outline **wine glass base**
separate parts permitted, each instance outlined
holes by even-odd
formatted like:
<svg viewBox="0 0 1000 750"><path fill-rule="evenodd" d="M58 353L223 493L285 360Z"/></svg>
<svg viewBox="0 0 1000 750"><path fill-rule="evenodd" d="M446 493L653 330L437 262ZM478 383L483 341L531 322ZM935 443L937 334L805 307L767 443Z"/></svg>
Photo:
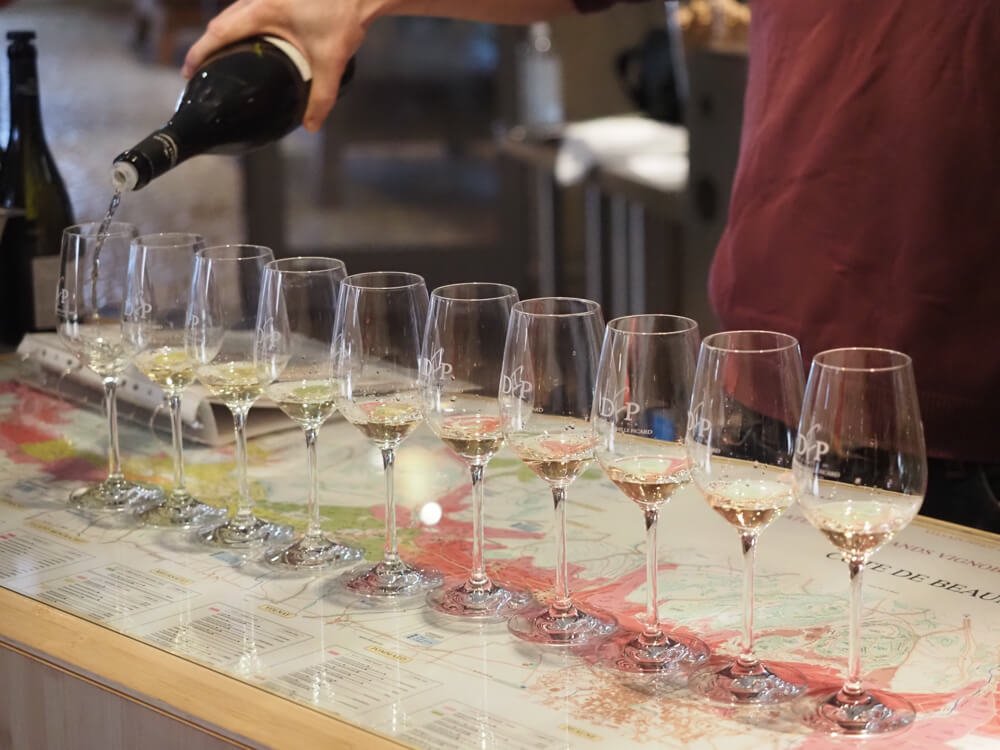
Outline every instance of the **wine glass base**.
<svg viewBox="0 0 1000 750"><path fill-rule="evenodd" d="M268 522L253 515L244 518L234 517L218 525L203 529L196 533L201 542L213 546L233 549L252 548L271 543L280 543L290 538L293 531L291 527Z"/></svg>
<svg viewBox="0 0 1000 750"><path fill-rule="evenodd" d="M718 703L732 705L770 705L794 700L806 691L806 678L796 669L782 665L774 665L758 662L754 668L745 668L734 660L715 659L691 676L689 686L692 693Z"/></svg>
<svg viewBox="0 0 1000 750"><path fill-rule="evenodd" d="M109 478L97 484L77 489L70 494L69 505L77 509L90 512L115 513L139 513L164 501L164 494L162 488L121 479Z"/></svg>
<svg viewBox="0 0 1000 750"><path fill-rule="evenodd" d="M617 671L632 674L652 674L681 671L689 671L707 660L710 653L708 646L700 639L693 636L663 631L656 639L644 639L643 635L631 632L624 633L608 641L600 646L597 653L600 662Z"/></svg>
<svg viewBox="0 0 1000 750"><path fill-rule="evenodd" d="M197 500L185 492L173 492L168 497L165 503L146 510L139 514L139 518L145 525L158 528L189 529L202 527L212 523L222 521L227 513L225 509L210 505Z"/></svg>
<svg viewBox="0 0 1000 750"><path fill-rule="evenodd" d="M618 628L613 618L598 617L572 606L563 613L556 614L551 608L529 610L515 615L508 620L508 630L519 639L540 645L559 646L580 646L593 643L610 635Z"/></svg>
<svg viewBox="0 0 1000 750"><path fill-rule="evenodd" d="M435 569L415 567L401 560L387 562L383 560L372 567L346 579L343 584L349 591L362 596L377 598L396 598L418 595L443 584L443 575Z"/></svg>
<svg viewBox="0 0 1000 750"><path fill-rule="evenodd" d="M456 586L430 591L427 595L427 603L432 609L443 614L473 620L501 620L511 616L522 610L533 602L531 595L525 592L509 590L488 579L484 585L477 585L468 580Z"/></svg>
<svg viewBox="0 0 1000 750"><path fill-rule="evenodd" d="M820 703L806 716L806 723L813 729L830 735L850 737L863 737L879 736L904 730L914 722L916 715L915 707L903 697L880 691L865 691L856 697L848 695L839 690L820 698Z"/></svg>
<svg viewBox="0 0 1000 750"><path fill-rule="evenodd" d="M362 550L338 542L323 535L316 537L302 536L292 544L269 554L265 559L267 563L276 567L293 570L319 570L358 561L363 558Z"/></svg>

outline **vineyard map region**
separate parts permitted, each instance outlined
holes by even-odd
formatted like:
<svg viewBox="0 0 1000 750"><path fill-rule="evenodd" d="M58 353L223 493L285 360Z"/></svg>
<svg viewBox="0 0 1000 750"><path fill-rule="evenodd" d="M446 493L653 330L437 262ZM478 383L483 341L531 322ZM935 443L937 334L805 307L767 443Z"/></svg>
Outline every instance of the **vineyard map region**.
<svg viewBox="0 0 1000 750"><path fill-rule="evenodd" d="M387 608L350 595L342 586L343 569L307 574L275 572L252 555L201 546L190 533L141 527L126 517L87 516L67 507L70 490L104 477L107 441L104 417L12 381L9 363L0 368L0 586L279 695L416 747L449 748L818 748L843 746L806 728L801 718L813 697L768 709L721 709L693 696L682 686L623 680L586 651L546 650L517 641L502 624L473 625L433 613L419 597ZM905 695L919 709L916 723L900 735L866 742L866 748L1000 748L996 685L1000 650L1000 546L998 538L919 518L874 557L865 575L862 664L867 683ZM754 620L757 652L763 659L796 666L815 690L838 685L846 668L848 572L839 555L794 506L760 536ZM666 625L700 636L716 654L737 654L740 641L741 556L737 532L714 513L693 487L684 487L661 510L658 573L661 615ZM570 583L578 606L614 615L621 627L638 631L646 603L643 513L592 466L568 490L567 531ZM423 426L398 449L395 477L400 552L407 561L441 569L452 584L467 576L471 562L471 489L468 468ZM543 602L552 594L556 556L549 488L506 449L486 469L486 555L489 574L509 587L530 591ZM318 443L323 528L338 540L363 548L369 562L379 559L384 541L384 479L380 454L353 426L335 418L321 430ZM305 528L306 452L303 435L289 420L289 429L249 441L249 477L257 512L264 518ZM191 447L185 453L189 491L221 507L234 502L236 486L232 447ZM168 435L123 423L121 441L125 473L132 479L169 486L173 469Z"/></svg>

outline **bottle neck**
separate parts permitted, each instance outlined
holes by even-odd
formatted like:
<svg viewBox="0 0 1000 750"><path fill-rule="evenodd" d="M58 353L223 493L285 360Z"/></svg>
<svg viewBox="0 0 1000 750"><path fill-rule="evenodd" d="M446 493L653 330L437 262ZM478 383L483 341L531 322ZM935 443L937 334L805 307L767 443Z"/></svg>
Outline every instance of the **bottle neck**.
<svg viewBox="0 0 1000 750"><path fill-rule="evenodd" d="M44 141L41 113L36 61L32 56L10 60L10 135L9 142L13 144L25 137L32 137Z"/></svg>

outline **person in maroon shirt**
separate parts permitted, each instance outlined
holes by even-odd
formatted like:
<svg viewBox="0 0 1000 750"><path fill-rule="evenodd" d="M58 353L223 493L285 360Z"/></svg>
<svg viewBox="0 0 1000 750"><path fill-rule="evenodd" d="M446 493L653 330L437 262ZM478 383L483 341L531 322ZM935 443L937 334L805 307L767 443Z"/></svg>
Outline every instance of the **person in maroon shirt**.
<svg viewBox="0 0 1000 750"><path fill-rule="evenodd" d="M749 42L749 69L740 152L726 228L712 263L709 296L724 328L765 328L789 333L799 338L807 362L818 350L846 346L876 346L902 350L913 357L930 460L929 486L922 513L1000 532L1000 303L991 297L1000 278L1000 64L1000 1L955 0L945 3L917 0L753 0ZM499 23L529 23L566 13L599 11L617 0L297 0L241 0L215 18L187 55L183 72L189 74L214 48L254 33L277 33L300 47L312 63L315 75L305 126L316 131L333 106L343 66L360 44L372 19L384 15L430 15Z"/></svg>

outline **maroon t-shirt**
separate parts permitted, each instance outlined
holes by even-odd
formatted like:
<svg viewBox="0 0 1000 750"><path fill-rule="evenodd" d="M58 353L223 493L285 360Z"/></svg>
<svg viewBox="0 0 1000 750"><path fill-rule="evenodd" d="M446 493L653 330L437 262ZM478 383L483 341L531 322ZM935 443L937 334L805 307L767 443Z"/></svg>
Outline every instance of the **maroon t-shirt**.
<svg viewBox="0 0 1000 750"><path fill-rule="evenodd" d="M913 356L929 455L1000 463L1000 0L755 0L751 3L750 62L740 154L727 224L710 273L710 296L724 328L772 328L799 338L807 362L819 350L844 346L878 346L898 349Z"/></svg>

